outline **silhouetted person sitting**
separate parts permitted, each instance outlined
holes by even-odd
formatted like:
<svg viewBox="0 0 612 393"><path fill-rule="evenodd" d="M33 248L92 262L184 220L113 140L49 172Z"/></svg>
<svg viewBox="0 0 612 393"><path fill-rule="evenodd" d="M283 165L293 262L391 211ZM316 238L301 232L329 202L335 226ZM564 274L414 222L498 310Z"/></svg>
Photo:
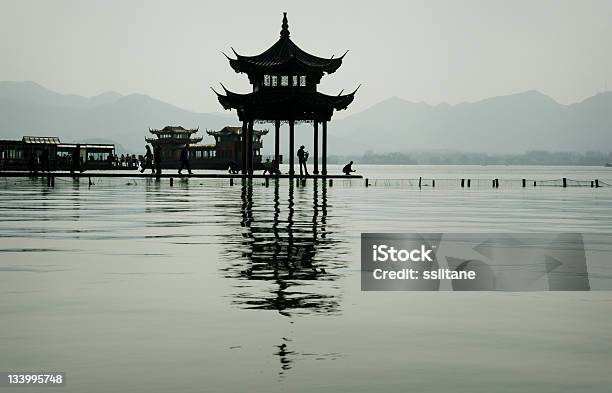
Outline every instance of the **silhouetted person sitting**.
<svg viewBox="0 0 612 393"><path fill-rule="evenodd" d="M300 168L300 176L303 176L304 172L308 177L308 173L307 169L306 162L308 158L308 152L304 150L304 145L301 145L297 152L298 159Z"/></svg>
<svg viewBox="0 0 612 393"><path fill-rule="evenodd" d="M185 168L187 169L189 174L193 174L190 168L189 157L189 144L186 144L181 151L180 155L180 159L181 163L177 174L181 174L182 170Z"/></svg>
<svg viewBox="0 0 612 393"><path fill-rule="evenodd" d="M352 169L353 161L351 161L343 167L342 171L345 175L349 175L353 172L357 172L356 171Z"/></svg>
<svg viewBox="0 0 612 393"><path fill-rule="evenodd" d="M45 171L49 172L50 171L49 158L49 150L46 144L44 144L40 155L40 159L41 171Z"/></svg>
<svg viewBox="0 0 612 393"><path fill-rule="evenodd" d="M237 174L240 172L240 168L238 164L234 161L229 161L228 166L228 172L231 174Z"/></svg>
<svg viewBox="0 0 612 393"><path fill-rule="evenodd" d="M162 174L162 170L161 166L162 162L162 150L160 145L155 146L154 155L153 161L154 159L155 172L158 177Z"/></svg>
<svg viewBox="0 0 612 393"><path fill-rule="evenodd" d="M144 147L146 148L146 152L144 156L144 160L140 172L144 173L145 170L151 168L153 174L155 171L153 167L153 154L151 150L149 144Z"/></svg>

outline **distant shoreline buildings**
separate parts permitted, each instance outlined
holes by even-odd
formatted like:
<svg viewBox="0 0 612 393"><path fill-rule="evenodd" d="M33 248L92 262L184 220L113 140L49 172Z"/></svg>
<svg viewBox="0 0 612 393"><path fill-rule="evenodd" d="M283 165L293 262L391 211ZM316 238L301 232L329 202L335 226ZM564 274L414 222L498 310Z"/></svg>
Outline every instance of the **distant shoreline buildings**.
<svg viewBox="0 0 612 393"><path fill-rule="evenodd" d="M86 170L110 170L137 169L142 159L142 155L130 154L118 156L114 144L78 143L66 143L61 141L59 137L35 136L25 136L18 140L0 140L0 170L40 170L43 153L48 155L48 166L50 170L70 170L72 163L72 156L78 147L82 168ZM215 144L201 144L203 138L195 135L199 129L186 129L181 126L167 126L161 129L148 129L153 136L144 139L154 147L160 146L162 154L162 168L169 169L179 168L180 162L180 151L188 144L191 167L195 169L227 169L231 161L240 165L242 154L242 128L228 126L217 131L209 130L205 132L214 138ZM269 130L254 130L253 157L255 169L263 169L264 161L261 154L261 148L263 147L262 136L267 134Z"/></svg>
<svg viewBox="0 0 612 393"><path fill-rule="evenodd" d="M218 131L205 130L207 134L215 138L215 144L202 144L203 137L196 135L199 129L186 129L181 126L167 126L162 129L149 129L150 133L155 136L145 138L146 142L153 146L153 151L157 146L161 147L162 157L162 168L178 168L180 164L180 152L188 144L189 158L191 168L198 169L227 169L230 162L240 165L242 161L242 128L227 126ZM253 130L254 142L251 147L254 165L258 169L263 169L263 161L260 149L263 147L262 136L267 134L269 130Z"/></svg>
<svg viewBox="0 0 612 393"><path fill-rule="evenodd" d="M79 152L80 160L87 169L98 170L111 168L110 158L115 156L115 144L75 143L62 143L58 137L32 136L24 136L19 140L0 140L0 169L7 170L39 170L40 161L45 148L48 156L48 165L50 170L69 170L72 162L72 156L77 148Z"/></svg>

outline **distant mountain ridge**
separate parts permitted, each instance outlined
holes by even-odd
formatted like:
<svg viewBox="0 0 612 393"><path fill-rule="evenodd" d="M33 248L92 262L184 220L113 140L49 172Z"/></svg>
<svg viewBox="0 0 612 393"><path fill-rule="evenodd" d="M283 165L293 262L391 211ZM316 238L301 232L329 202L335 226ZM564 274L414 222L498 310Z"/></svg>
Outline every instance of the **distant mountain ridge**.
<svg viewBox="0 0 612 393"><path fill-rule="evenodd" d="M397 97L390 98L340 120L334 120L328 125L329 153L333 155L362 154L367 151L379 153L448 150L494 154L505 154L536 150L585 152L591 150L612 151L612 92L601 93L575 104L563 105L536 90L516 94L487 98L477 102L432 105L407 101ZM148 96L139 94L123 95L111 91L89 98L76 95L59 94L33 82L0 82L0 138L19 138L23 135L57 136L66 141L97 139L111 140L133 152L142 152L147 128L171 125L217 129L230 125L240 125L234 112L204 113L191 112ZM312 126L300 125L296 127L296 147L303 143L312 153ZM274 146L272 133L264 138L264 152L270 153ZM287 130L283 129L281 136L282 151L286 154Z"/></svg>
<svg viewBox="0 0 612 393"><path fill-rule="evenodd" d="M388 152L406 152L418 150L450 150L499 154L514 153L532 150L567 151L612 150L612 92L600 93L579 103L564 105L537 91L533 91L491 98L471 103L430 105L423 103L412 103L396 97L388 99L369 108L330 125L330 149L339 154L363 152L370 150L381 153Z"/></svg>
<svg viewBox="0 0 612 393"><path fill-rule="evenodd" d="M144 149L144 138L148 133L149 127L159 128L168 125L183 125L191 127L199 127L203 131L207 128L219 129L223 126L237 122L231 117L224 114L191 112L142 94L121 95L114 92L108 92L89 98L76 95L65 95L54 92L33 82L0 82L0 138L19 138L23 135L34 135L57 136L66 141L78 141L96 139L104 139L124 146L126 151L139 152Z"/></svg>
<svg viewBox="0 0 612 393"><path fill-rule="evenodd" d="M57 93L31 81L20 82L8 81L0 81L0 100L7 100L20 102L63 107L69 107L86 108L115 102L123 96L116 92L106 92L96 96L87 98L78 95Z"/></svg>

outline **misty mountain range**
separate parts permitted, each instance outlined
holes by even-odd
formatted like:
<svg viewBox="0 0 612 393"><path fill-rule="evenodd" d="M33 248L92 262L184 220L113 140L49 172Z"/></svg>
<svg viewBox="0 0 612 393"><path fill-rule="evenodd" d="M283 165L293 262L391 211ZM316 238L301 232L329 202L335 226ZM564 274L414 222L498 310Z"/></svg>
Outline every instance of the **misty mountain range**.
<svg viewBox="0 0 612 393"><path fill-rule="evenodd" d="M339 120L332 120L328 128L330 154L362 154L367 151L379 153L448 150L494 154L517 153L536 150L559 151L612 151L612 92L600 93L579 103L564 105L537 91L528 91L523 93L489 98L472 103L430 105L423 103L414 103L395 97L387 99L363 111ZM203 134L205 129L219 129L227 125L240 125L234 112L200 113L191 112L142 94L121 95L113 92L104 93L90 98L56 93L33 82L0 82L0 139L18 139L25 135L58 136L64 141L111 141L131 152L142 152L148 128L160 128L166 125L182 125L186 127L199 127ZM296 127L296 147L303 143L311 151L312 139L311 126L300 125ZM273 148L273 136L269 135L264 138L264 152L271 152ZM282 129L281 146L286 150L287 140L287 129ZM204 134L204 142L213 142L211 138ZM267 127L259 124L256 128Z"/></svg>

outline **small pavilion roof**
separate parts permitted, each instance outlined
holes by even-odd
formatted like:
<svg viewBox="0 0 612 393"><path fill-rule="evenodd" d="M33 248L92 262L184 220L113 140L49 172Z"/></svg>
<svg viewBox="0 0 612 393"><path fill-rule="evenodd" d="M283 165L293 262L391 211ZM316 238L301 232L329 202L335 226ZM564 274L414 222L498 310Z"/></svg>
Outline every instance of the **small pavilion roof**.
<svg viewBox="0 0 612 393"><path fill-rule="evenodd" d="M288 27L287 16L285 11L283 19L282 28L279 40L267 50L260 54L255 56L246 56L240 55L232 49L237 59L231 59L226 55L232 68L237 72L242 72L246 73L257 72L263 73L272 71L286 67L293 64L315 72L324 72L330 74L336 71L342 65L342 60L346 53L340 57L323 58L308 53L298 47L290 38L290 33Z"/></svg>
<svg viewBox="0 0 612 393"><path fill-rule="evenodd" d="M214 136L221 135L230 135L234 134L237 135L241 135L242 133L242 127L237 127L227 126L218 131L210 130L206 131L208 135ZM268 133L268 129L262 130L257 130L253 130L254 135L264 135Z"/></svg>
<svg viewBox="0 0 612 393"><path fill-rule="evenodd" d="M148 130L152 133L187 133L191 134L196 132L200 129L199 128L193 129L185 129L184 127L180 126L167 126L162 129L150 129Z"/></svg>
<svg viewBox="0 0 612 393"><path fill-rule="evenodd" d="M56 145L60 144L60 140L58 137L38 136L23 136L22 141L23 143L30 144L43 144Z"/></svg>

